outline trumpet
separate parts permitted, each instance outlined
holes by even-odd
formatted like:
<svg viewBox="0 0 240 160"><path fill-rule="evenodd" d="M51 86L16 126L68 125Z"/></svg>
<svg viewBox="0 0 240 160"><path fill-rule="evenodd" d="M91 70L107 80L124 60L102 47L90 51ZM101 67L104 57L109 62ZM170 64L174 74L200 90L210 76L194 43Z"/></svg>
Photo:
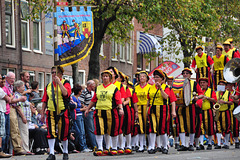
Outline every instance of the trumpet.
<svg viewBox="0 0 240 160"><path fill-rule="evenodd" d="M219 103L217 103L213 105L213 109L216 111L215 114L214 120L217 122L219 119L219 111L220 107L221 107Z"/></svg>

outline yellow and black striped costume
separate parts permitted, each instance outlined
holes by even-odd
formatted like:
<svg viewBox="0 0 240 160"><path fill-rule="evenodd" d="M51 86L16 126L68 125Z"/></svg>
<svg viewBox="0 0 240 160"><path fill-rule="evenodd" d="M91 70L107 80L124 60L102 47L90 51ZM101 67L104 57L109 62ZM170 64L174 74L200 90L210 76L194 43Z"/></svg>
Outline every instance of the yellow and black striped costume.
<svg viewBox="0 0 240 160"><path fill-rule="evenodd" d="M118 134L119 124L118 111L116 106L117 106L115 99L116 94L118 91L117 87L115 85L111 84L106 87L103 86L103 84L99 86L98 86L96 90L96 95L97 99L96 106L96 110L94 111L94 115L95 135L102 135L107 134L111 136L117 136Z"/></svg>
<svg viewBox="0 0 240 160"><path fill-rule="evenodd" d="M220 104L219 114L219 118L217 122L217 133L223 133L223 132L227 134L230 133L231 129L231 120L230 105L224 104ZM230 92L227 90L221 95L219 91L216 93L218 101L219 100L221 99L227 102L230 101Z"/></svg>
<svg viewBox="0 0 240 160"><path fill-rule="evenodd" d="M215 88L216 90L216 85L218 84L220 80L224 80L223 73L224 66L226 65L227 61L227 56L226 56L222 54L218 59L216 55L214 57L213 55L214 67L214 76Z"/></svg>
<svg viewBox="0 0 240 160"><path fill-rule="evenodd" d="M214 121L213 112L212 107L213 109L213 103L206 99L204 100L203 101L202 108L203 114L202 112L203 117L202 126L203 124L202 131L202 135L206 134L205 133L205 131L208 136L214 135ZM215 98L216 100L216 96L215 93L211 88L207 88L207 89L204 94L206 96L210 98Z"/></svg>
<svg viewBox="0 0 240 160"><path fill-rule="evenodd" d="M147 117L146 118L147 105L148 97L147 99L148 91L151 85L149 84L147 84L144 86L142 88L140 84L135 87L135 92L137 96L138 100L138 104L137 102L138 108L139 125L139 134L144 134L146 133L146 129Z"/></svg>
<svg viewBox="0 0 240 160"><path fill-rule="evenodd" d="M167 131L168 128L167 125L169 110L167 100L162 97L161 92L161 91L156 88L155 84L149 88L149 92L150 106L148 111L149 125L149 133L157 133L157 135L163 135L168 132ZM165 89L169 89L167 85L166 84L162 84L162 88L165 92ZM155 95L155 99L154 97ZM153 101L154 99L154 103Z"/></svg>

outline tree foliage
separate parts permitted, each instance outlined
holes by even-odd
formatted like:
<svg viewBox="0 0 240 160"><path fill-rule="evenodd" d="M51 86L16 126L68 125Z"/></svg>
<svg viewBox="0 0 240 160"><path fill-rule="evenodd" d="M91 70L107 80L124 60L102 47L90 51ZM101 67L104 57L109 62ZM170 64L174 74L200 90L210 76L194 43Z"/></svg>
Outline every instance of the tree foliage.
<svg viewBox="0 0 240 160"><path fill-rule="evenodd" d="M146 1L147 3L142 9L146 10L144 13L152 16L148 16L148 23L160 23L165 27L170 29L171 31L167 34L163 40L163 42L167 41L169 42L168 46L164 46L164 50L171 54L178 54L182 52L184 56L183 62L185 66L189 66L191 62L192 57L195 50L196 45L203 45L207 46L212 44L213 41L217 42L221 42L225 41L229 37L234 37L234 40L238 40L239 34L239 14L238 12L240 4L239 1L229 0L230 1L218 0L155 0L150 1ZM211 43L202 41L202 37L207 37L212 39ZM177 48L176 45L177 41L181 44L181 48ZM143 23L145 23L146 19L138 19Z"/></svg>

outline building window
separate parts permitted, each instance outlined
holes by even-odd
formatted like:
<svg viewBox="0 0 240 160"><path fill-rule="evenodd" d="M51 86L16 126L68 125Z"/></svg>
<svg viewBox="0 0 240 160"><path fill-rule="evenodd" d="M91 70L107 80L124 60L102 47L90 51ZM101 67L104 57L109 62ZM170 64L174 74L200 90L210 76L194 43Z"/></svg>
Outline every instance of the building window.
<svg viewBox="0 0 240 160"><path fill-rule="evenodd" d="M112 48L111 59L113 60L117 60L117 43L114 41L112 41L112 46L111 44Z"/></svg>
<svg viewBox="0 0 240 160"><path fill-rule="evenodd" d="M15 73L15 69L11 68L3 68L1 72L2 75L7 75L8 72L12 72Z"/></svg>
<svg viewBox="0 0 240 160"><path fill-rule="evenodd" d="M44 88L44 73L40 72L38 74L39 90L43 90Z"/></svg>
<svg viewBox="0 0 240 160"><path fill-rule="evenodd" d="M33 49L36 50L40 50L38 51L42 50L40 48L40 41L41 43L40 34L41 36L40 31L40 23L38 22L33 22Z"/></svg>
<svg viewBox="0 0 240 160"><path fill-rule="evenodd" d="M150 63L147 59L146 62L146 71L148 71L149 73L150 69Z"/></svg>
<svg viewBox="0 0 240 160"><path fill-rule="evenodd" d="M80 70L78 71L79 73L79 78L78 79L80 84L85 84L85 70Z"/></svg>
<svg viewBox="0 0 240 160"><path fill-rule="evenodd" d="M125 60L125 48L121 43L120 46L119 50L120 60Z"/></svg>
<svg viewBox="0 0 240 160"><path fill-rule="evenodd" d="M29 45L30 47L29 42L29 20L26 20L27 17L29 13L28 3L25 1L21 1L21 36L22 48L27 49L29 49Z"/></svg>
<svg viewBox="0 0 240 160"><path fill-rule="evenodd" d="M51 74L47 73L46 76L46 84L50 83L52 80Z"/></svg>
<svg viewBox="0 0 240 160"><path fill-rule="evenodd" d="M37 16L37 17L33 23L33 49L39 51L41 51L41 16L40 12Z"/></svg>
<svg viewBox="0 0 240 160"><path fill-rule="evenodd" d="M130 39L129 43L126 43L126 57L127 55L126 59L128 62L132 62L132 31L130 31L130 37L129 35Z"/></svg>
<svg viewBox="0 0 240 160"><path fill-rule="evenodd" d="M5 21L6 37L6 44L10 46L14 46L15 45L14 40L14 19L13 8L13 4L12 0L5 0Z"/></svg>
<svg viewBox="0 0 240 160"><path fill-rule="evenodd" d="M30 76L29 84L30 83L31 84L34 80L35 82L35 72L33 71L28 71Z"/></svg>
<svg viewBox="0 0 240 160"><path fill-rule="evenodd" d="M71 86L72 89L73 87L73 80L72 76L64 75L63 74L63 78L66 80L68 80Z"/></svg>
<svg viewBox="0 0 240 160"><path fill-rule="evenodd" d="M143 55L141 54L137 54L137 68L138 70L142 70L143 60Z"/></svg>

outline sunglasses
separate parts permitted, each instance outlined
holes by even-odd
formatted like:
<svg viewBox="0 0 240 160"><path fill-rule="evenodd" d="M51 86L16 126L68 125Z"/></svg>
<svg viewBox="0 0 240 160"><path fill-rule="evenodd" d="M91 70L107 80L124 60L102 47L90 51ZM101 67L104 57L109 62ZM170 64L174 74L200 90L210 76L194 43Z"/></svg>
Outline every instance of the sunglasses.
<svg viewBox="0 0 240 160"><path fill-rule="evenodd" d="M55 74L56 74L56 71L53 71L50 73Z"/></svg>

